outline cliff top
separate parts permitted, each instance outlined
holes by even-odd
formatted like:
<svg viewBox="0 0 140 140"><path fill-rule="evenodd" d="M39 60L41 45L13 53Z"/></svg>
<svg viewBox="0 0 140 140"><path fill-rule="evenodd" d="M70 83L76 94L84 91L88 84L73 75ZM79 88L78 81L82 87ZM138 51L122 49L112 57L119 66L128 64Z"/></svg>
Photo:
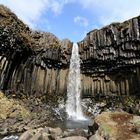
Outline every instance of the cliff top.
<svg viewBox="0 0 140 140"><path fill-rule="evenodd" d="M49 32L46 32L34 31L31 29L18 18L10 9L2 5L0 5L0 26L1 30L5 31L10 32L14 34L20 38L24 43L28 44L27 46L31 47L31 48L36 50L37 49L55 47L60 47L63 41L61 41L53 34Z"/></svg>
<svg viewBox="0 0 140 140"><path fill-rule="evenodd" d="M28 46L31 46L31 42L30 31L29 27L26 25L19 19L18 18L12 11L11 13L11 10L6 7L2 5L0 5L0 27L3 32L10 32L12 34L17 34L15 35L21 39L21 41L22 41L28 44Z"/></svg>

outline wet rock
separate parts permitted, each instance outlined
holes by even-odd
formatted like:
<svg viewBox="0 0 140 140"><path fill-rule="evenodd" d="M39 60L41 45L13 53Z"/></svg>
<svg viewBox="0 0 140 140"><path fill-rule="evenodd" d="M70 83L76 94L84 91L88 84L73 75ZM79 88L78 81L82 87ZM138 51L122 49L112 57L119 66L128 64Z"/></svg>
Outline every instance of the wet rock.
<svg viewBox="0 0 140 140"><path fill-rule="evenodd" d="M68 137L59 139L60 140L87 140L87 138L79 136L70 136L72 137Z"/></svg>
<svg viewBox="0 0 140 140"><path fill-rule="evenodd" d="M75 130L67 131L69 130L65 131L64 130L63 137L77 136L88 137L88 134L85 130L81 129L73 129Z"/></svg>

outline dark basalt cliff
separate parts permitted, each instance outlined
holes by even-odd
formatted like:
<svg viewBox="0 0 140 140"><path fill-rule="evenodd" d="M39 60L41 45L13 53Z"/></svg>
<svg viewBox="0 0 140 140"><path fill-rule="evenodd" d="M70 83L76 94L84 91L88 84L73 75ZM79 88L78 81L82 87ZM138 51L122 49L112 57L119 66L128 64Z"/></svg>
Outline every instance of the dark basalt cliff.
<svg viewBox="0 0 140 140"><path fill-rule="evenodd" d="M140 89L139 84L140 86L140 67L139 69L140 61L140 17L136 17L136 18L131 19L122 23L113 23L99 30L94 30L88 33L86 37L82 41L78 43L79 45L82 63L81 66L82 73L86 75L86 77L89 77L89 82L87 86L85 87L86 82L83 84L84 92L86 88L90 95L90 93L95 94L102 94L109 95L116 93L120 95L126 94L124 95L135 94L140 95L139 93ZM87 80L82 80L85 81Z"/></svg>
<svg viewBox="0 0 140 140"><path fill-rule="evenodd" d="M68 40L69 39L59 40L57 37L50 33L33 31L21 21L8 9L1 5L0 8L0 90L7 90L15 92L20 96L24 95L44 98L45 99L49 96L65 95L66 94L68 69L69 67L71 52L73 43ZM140 70L139 66L140 62L140 17L136 17L123 23L114 23L99 30L94 30L88 33L86 37L82 41L78 43L80 49L79 51L81 59L81 69L82 91L83 96L113 95L123 95L123 94L127 95L131 94L135 95L139 95L140 87Z"/></svg>
<svg viewBox="0 0 140 140"><path fill-rule="evenodd" d="M23 94L29 96L33 95L39 97L39 96L43 97L43 95L53 94L63 94L66 90L66 86L69 63L70 57L71 55L72 43L67 39L60 41L57 37L50 33L33 31L21 21L7 8L1 5L0 8L0 89L12 91L18 93L21 97L20 93L25 93Z"/></svg>

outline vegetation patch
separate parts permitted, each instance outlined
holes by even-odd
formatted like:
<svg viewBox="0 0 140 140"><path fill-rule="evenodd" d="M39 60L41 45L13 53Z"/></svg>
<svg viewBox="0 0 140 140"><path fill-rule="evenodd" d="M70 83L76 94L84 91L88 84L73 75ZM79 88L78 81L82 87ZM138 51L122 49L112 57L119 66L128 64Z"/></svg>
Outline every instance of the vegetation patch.
<svg viewBox="0 0 140 140"><path fill-rule="evenodd" d="M15 118L19 119L17 118L23 119L29 116L30 115L30 111L25 108L22 102L23 101L19 101L15 99L10 99L5 96L1 91L0 94L0 119Z"/></svg>

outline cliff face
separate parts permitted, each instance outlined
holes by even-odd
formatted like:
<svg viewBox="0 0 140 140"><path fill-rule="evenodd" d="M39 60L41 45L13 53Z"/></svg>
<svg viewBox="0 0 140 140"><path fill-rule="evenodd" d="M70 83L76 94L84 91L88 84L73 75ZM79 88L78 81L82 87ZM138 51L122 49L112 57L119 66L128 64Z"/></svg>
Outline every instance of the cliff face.
<svg viewBox="0 0 140 140"><path fill-rule="evenodd" d="M136 17L136 18L131 19L122 23L114 23L99 30L94 30L88 33L85 39L78 43L80 48L80 51L82 62L81 66L82 72L86 77L84 76L83 81L85 81L83 85L83 89L85 92L85 88L89 93L96 94L109 94L113 93L129 95L130 94L139 94L140 89L139 84L140 86L140 79L139 81L140 73L140 67L139 69L140 61L140 17ZM89 84L85 86L87 80L88 82L89 80Z"/></svg>
<svg viewBox="0 0 140 140"><path fill-rule="evenodd" d="M66 86L69 63L70 58L71 54L72 43L67 39L60 41L57 37L50 33L40 32L33 31L29 29L30 28L21 22L10 10L3 6L0 6L0 64L0 89L13 91L17 93L21 96L19 93L23 93L28 96L40 96L44 98L43 95L54 94L64 94L66 90Z"/></svg>
<svg viewBox="0 0 140 140"><path fill-rule="evenodd" d="M12 75L17 68L22 64L20 63L25 63L30 55L32 54L31 47L29 32L29 28L25 25L19 20L18 20L16 16L10 12L10 10L2 6L0 6L0 47L0 85L1 89L7 89L8 86L11 78L12 78Z"/></svg>
<svg viewBox="0 0 140 140"><path fill-rule="evenodd" d="M63 95L66 93L68 69L69 67L71 52L73 43L68 40L69 39L59 40L57 37L50 33L33 31L21 21L8 9L0 5L0 74L0 89L4 90L8 90L16 92L21 97L20 93L25 93L21 95L23 95L39 97L44 98L51 96ZM85 39L78 43L80 49L79 51L81 59L81 67L82 93L84 96L113 95L124 95L122 94L128 95L132 94L134 95L139 94L140 89L139 84L140 86L140 70L139 66L140 62L140 16L127 21L123 23L114 23L99 30L94 30L88 33Z"/></svg>

